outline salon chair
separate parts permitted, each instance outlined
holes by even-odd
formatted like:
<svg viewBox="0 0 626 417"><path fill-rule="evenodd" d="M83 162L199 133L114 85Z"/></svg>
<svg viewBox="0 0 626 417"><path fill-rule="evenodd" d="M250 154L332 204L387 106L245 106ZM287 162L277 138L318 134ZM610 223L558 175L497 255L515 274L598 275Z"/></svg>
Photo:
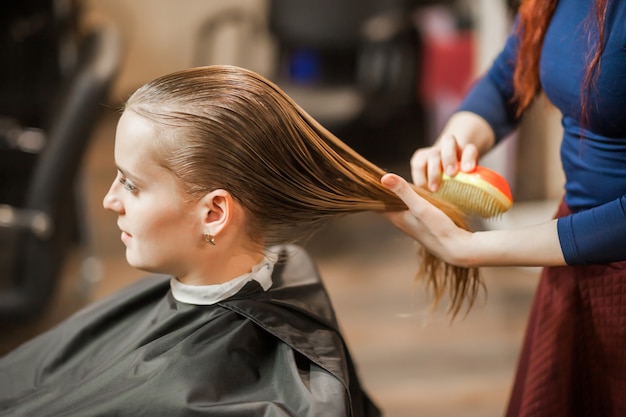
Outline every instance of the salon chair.
<svg viewBox="0 0 626 417"><path fill-rule="evenodd" d="M281 87L313 116L331 130L336 130L356 121L372 123L387 123L399 108L412 103L415 99L419 67L419 39L411 21L411 10L408 2L400 0L269 0L268 27L278 46L278 66L274 79Z"/></svg>
<svg viewBox="0 0 626 417"><path fill-rule="evenodd" d="M6 66L0 74L2 86L0 95L0 320L29 318L38 314L47 303L54 291L62 268L72 249L89 241L79 186L78 176L83 158L100 111L119 68L121 52L120 38L114 27L102 26L82 35L73 30L71 18L62 21L54 12L56 8L51 1L29 1L21 3L11 1L2 6L5 11L1 45L4 56L14 60L9 71Z"/></svg>

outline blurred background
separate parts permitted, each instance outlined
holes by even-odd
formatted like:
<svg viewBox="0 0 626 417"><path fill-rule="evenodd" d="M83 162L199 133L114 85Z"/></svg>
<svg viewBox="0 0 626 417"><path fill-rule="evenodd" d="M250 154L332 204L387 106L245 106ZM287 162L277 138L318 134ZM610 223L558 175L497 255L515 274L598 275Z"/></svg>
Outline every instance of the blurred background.
<svg viewBox="0 0 626 417"><path fill-rule="evenodd" d="M146 274L128 267L114 216L102 209L101 201L115 175L113 144L119 107L134 89L157 76L187 67L221 63L247 67L275 81L304 108L347 143L385 169L409 176L409 159L415 149L430 144L473 81L489 65L504 42L512 20L515 5L504 0L11 0L3 2L0 23L0 244L0 355L48 328L86 304L103 297ZM359 214L341 219L314 237L306 246L317 261L366 388L387 416L498 416L504 412L538 272L537 268L486 268L482 271L486 292L468 314L451 323L443 305L431 311L423 286L413 280L418 267L414 243L373 214ZM559 115L539 99L518 130L481 162L501 172L511 183L516 205L500 219L476 224L477 228L513 227L550 219L561 194L563 180L558 159ZM552 118L534 117L549 112Z"/></svg>

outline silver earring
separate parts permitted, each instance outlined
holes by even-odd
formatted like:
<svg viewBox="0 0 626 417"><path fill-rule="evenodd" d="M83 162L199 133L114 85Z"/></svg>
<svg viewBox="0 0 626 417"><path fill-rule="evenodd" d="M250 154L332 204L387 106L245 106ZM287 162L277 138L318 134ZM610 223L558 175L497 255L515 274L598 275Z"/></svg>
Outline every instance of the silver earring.
<svg viewBox="0 0 626 417"><path fill-rule="evenodd" d="M210 244L215 245L215 239L213 235L209 234L204 234L203 236L205 241Z"/></svg>

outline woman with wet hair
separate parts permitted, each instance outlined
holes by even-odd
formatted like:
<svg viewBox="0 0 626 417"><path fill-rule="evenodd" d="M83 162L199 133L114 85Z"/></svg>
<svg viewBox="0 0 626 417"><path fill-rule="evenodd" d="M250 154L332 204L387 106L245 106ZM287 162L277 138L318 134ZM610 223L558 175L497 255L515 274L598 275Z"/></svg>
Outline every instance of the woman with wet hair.
<svg viewBox="0 0 626 417"><path fill-rule="evenodd" d="M379 182L384 172L357 154L312 119L272 83L251 71L229 66L212 66L185 70L158 78L137 90L127 101L117 127L115 145L117 176L104 199L104 207L116 214L129 265L161 276L145 279L90 307L0 360L0 410L18 415L57 416L119 415L182 416L211 415L222 416L374 416L380 414L361 388L347 348L340 333L328 297L312 263L297 244L340 215L365 211L395 211L407 209L402 200ZM479 285L476 270L450 266L425 252L421 270L434 291L435 301L448 293L453 316L467 302L470 306ZM446 212L459 226L465 227L458 211L420 191L423 196Z"/></svg>

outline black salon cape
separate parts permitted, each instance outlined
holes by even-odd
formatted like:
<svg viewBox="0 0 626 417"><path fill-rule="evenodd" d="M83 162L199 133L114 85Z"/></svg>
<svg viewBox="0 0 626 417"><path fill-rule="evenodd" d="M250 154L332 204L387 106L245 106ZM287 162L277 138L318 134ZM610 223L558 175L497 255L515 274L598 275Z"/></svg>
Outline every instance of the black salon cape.
<svg viewBox="0 0 626 417"><path fill-rule="evenodd" d="M297 246L285 246L281 252L281 259L274 267L272 288L265 293L256 281L251 281L236 295L213 306L196 306L177 302L170 293L169 277L153 276L139 281L128 288L79 312L55 328L39 336L0 359L0 416L77 416L168 416L238 416L379 416L379 412L361 388L346 346L337 328L337 323L327 294L308 255Z"/></svg>

